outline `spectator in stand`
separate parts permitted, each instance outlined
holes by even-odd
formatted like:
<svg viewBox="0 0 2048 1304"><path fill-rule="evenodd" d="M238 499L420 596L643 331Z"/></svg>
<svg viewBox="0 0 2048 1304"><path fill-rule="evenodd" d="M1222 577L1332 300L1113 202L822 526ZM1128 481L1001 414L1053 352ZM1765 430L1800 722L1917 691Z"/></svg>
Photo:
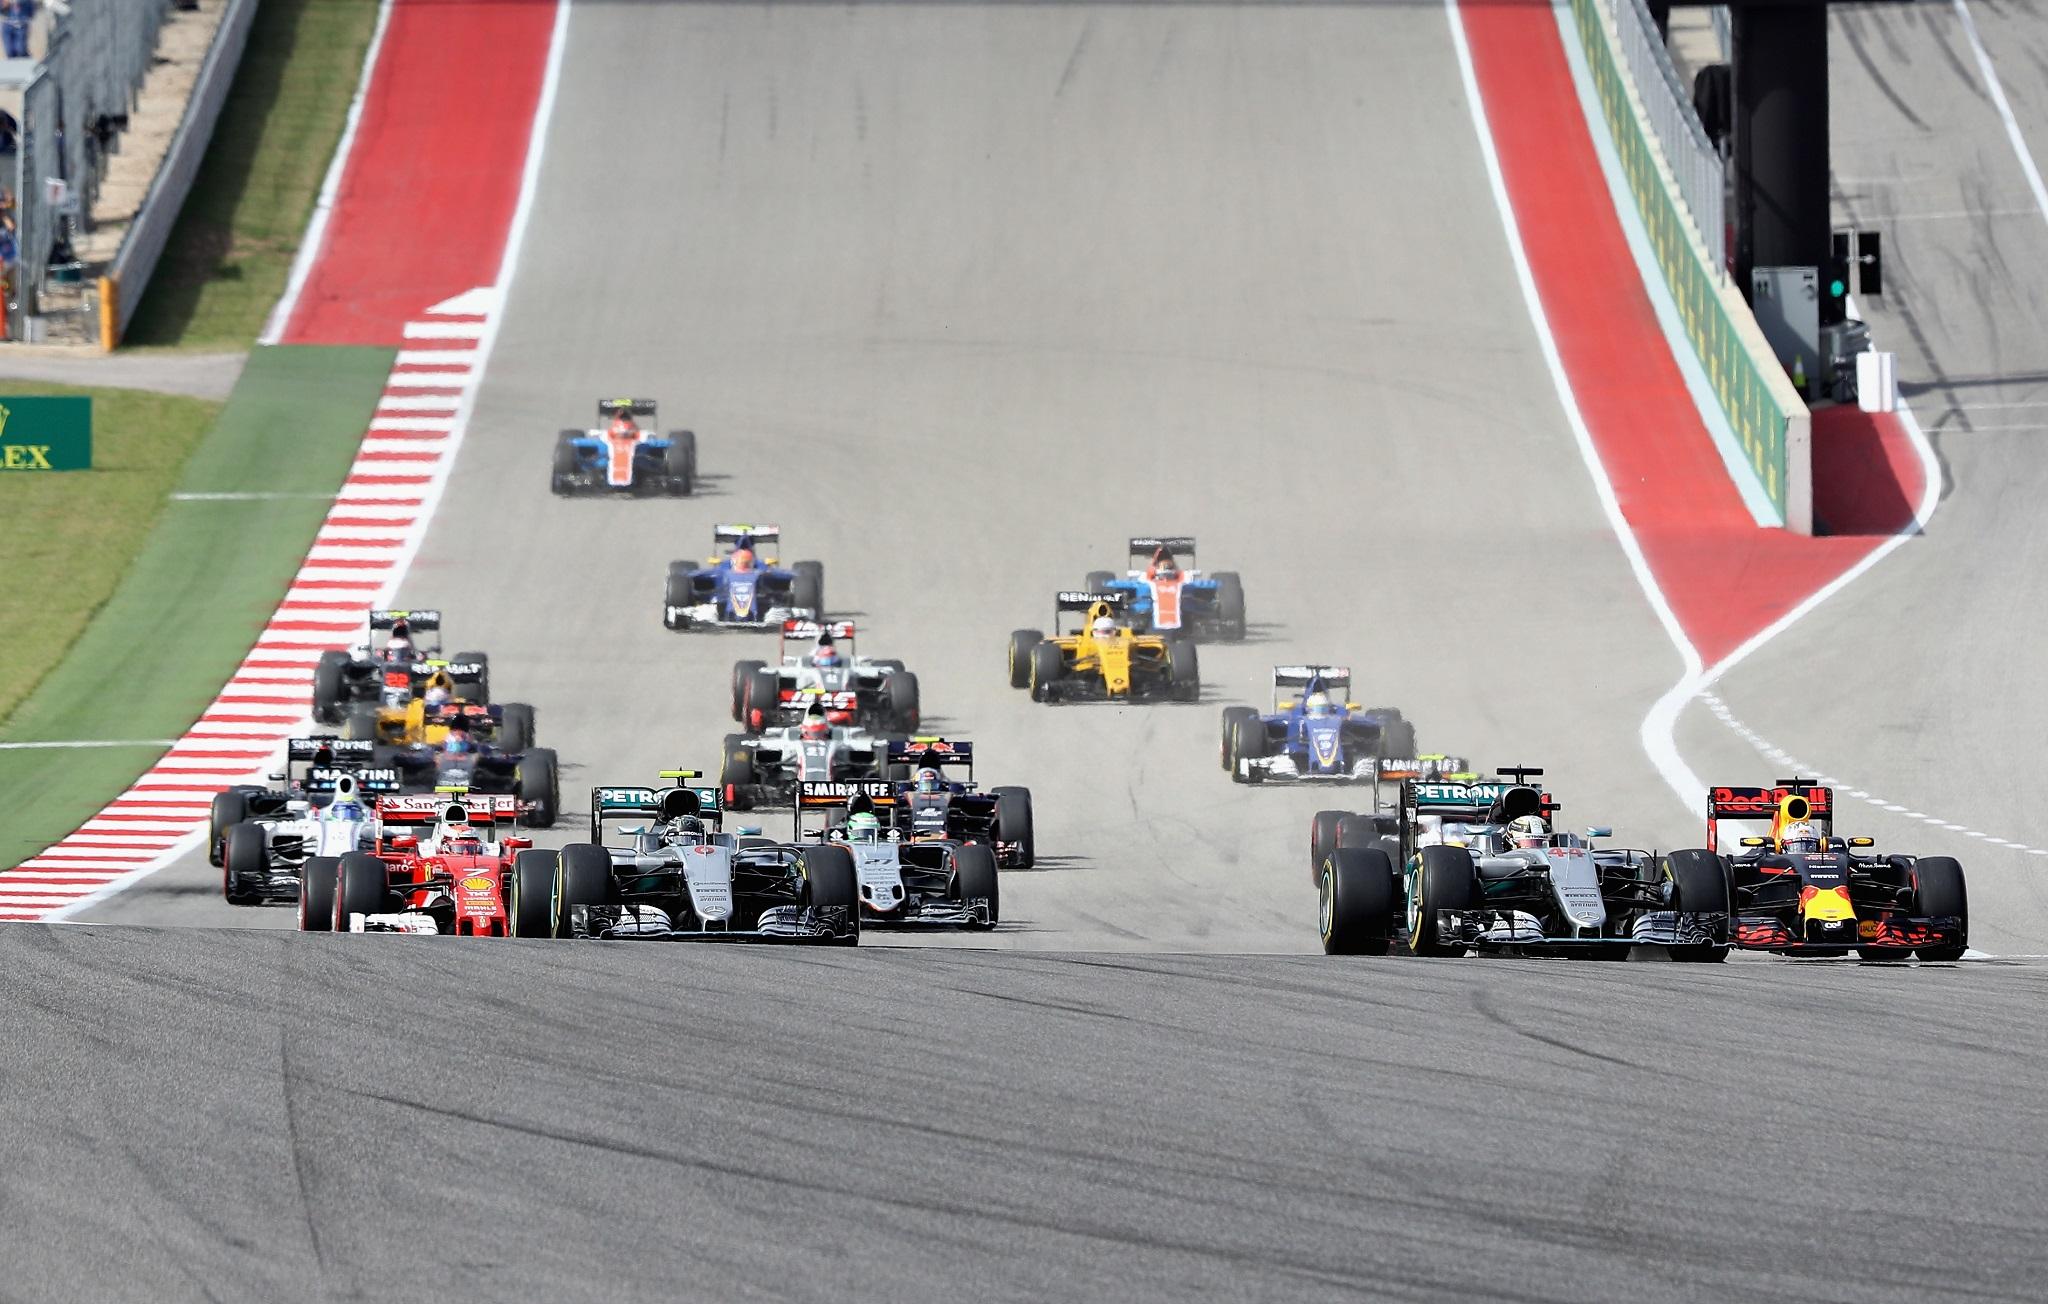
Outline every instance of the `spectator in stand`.
<svg viewBox="0 0 2048 1304"><path fill-rule="evenodd" d="M29 58L29 32L36 10L35 0L0 0L0 51L8 58Z"/></svg>

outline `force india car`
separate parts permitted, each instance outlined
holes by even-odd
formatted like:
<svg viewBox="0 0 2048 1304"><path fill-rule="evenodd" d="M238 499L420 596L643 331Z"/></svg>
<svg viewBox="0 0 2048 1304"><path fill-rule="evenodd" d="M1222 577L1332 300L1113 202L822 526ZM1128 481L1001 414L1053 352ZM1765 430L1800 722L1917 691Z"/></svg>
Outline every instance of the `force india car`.
<svg viewBox="0 0 2048 1304"><path fill-rule="evenodd" d="M687 497L693 490L696 473L696 436L689 430L657 432L657 405L654 399L617 398L598 400L598 426L588 430L564 429L557 436L551 470L551 490L555 495L602 494L658 494Z"/></svg>
<svg viewBox="0 0 2048 1304"><path fill-rule="evenodd" d="M726 735L719 782L724 806L735 811L791 804L800 781L884 777L887 740L856 726L828 724L823 709L814 704L800 724L771 729L757 736ZM806 737L805 733L822 733L823 737Z"/></svg>
<svg viewBox="0 0 2048 1304"><path fill-rule="evenodd" d="M1273 668L1273 712L1264 716L1249 706L1225 707L1222 716L1223 765L1235 782L1254 784L1270 780L1333 783L1374 783L1379 758L1413 756L1414 728L1395 707L1364 708L1350 701L1351 672L1347 667L1330 665L1292 665ZM1311 698L1322 698L1323 714L1312 714Z"/></svg>
<svg viewBox="0 0 2048 1304"><path fill-rule="evenodd" d="M793 619L782 623L779 664L771 666L755 659L735 662L732 678L732 715L748 733L798 722L815 707L823 709L831 725L854 725L886 732L914 732L920 720L920 687L917 677L899 661L866 659L855 655L856 624L845 620L826 623ZM821 657L834 663L819 666Z"/></svg>
<svg viewBox="0 0 2048 1304"><path fill-rule="evenodd" d="M1196 646L1192 641L1138 633L1116 622L1128 597L1126 593L1065 591L1057 595L1054 638L1030 628L1011 632L1007 667L1011 686L1028 690L1033 701L1104 700L1123 702L1143 700L1197 701L1201 690ZM1061 632L1060 622L1072 613L1081 615L1079 629L1072 633Z"/></svg>
<svg viewBox="0 0 2048 1304"><path fill-rule="evenodd" d="M896 784L879 780L800 784L794 837L799 844L817 838L845 848L852 856L858 882L861 917L866 924L892 926L945 926L993 929L1000 921L1000 891L997 861L989 844L949 840L942 829L906 836L899 824L881 819L903 801ZM806 834L806 813L827 811L825 828ZM883 827L853 828L849 822L855 814L874 815Z"/></svg>
<svg viewBox="0 0 2048 1304"><path fill-rule="evenodd" d="M1578 834L1547 831L1558 804L1528 781L1542 771L1519 767L1498 771L1511 782L1462 784L1403 781L1398 807L1397 854L1381 848L1332 850L1320 876L1319 925L1326 953L1381 954L1400 943L1416 955L1461 956L1474 949L1612 959L1631 947L1661 945L1674 960L1724 960L1729 942L1729 884L1725 867L1716 858L1594 847L1592 840L1610 835L1601 827ZM1531 817L1543 821L1540 845L1518 846L1509 825Z"/></svg>
<svg viewBox="0 0 2048 1304"><path fill-rule="evenodd" d="M286 771L273 777L281 782L275 787L237 786L214 796L210 813L211 859L222 868L223 898L231 905L289 904L298 898L303 865L315 857L335 857L374 843L377 828L371 804L377 795L397 791L397 771L373 766L367 745L322 737L289 740Z"/></svg>
<svg viewBox="0 0 2048 1304"><path fill-rule="evenodd" d="M1149 632L1205 640L1240 641L1247 631L1244 592L1237 572L1206 574L1196 568L1195 538L1188 536L1132 537L1128 542L1129 567L1122 579L1107 571L1090 573L1084 586L1091 591L1122 591L1129 596L1121 617L1134 627Z"/></svg>
<svg viewBox="0 0 2048 1304"><path fill-rule="evenodd" d="M1708 793L1706 849L1672 854L1719 859L1732 879L1735 946L1794 955L1842 955L1853 947L1864 959L1956 960L1968 946L1968 909L1964 871L1954 858L1879 853L1870 838L1833 836L1833 793L1813 779L1778 779L1774 788L1717 786ZM1719 823L1729 821L1770 823L1769 836L1742 836L1736 852L1719 854Z"/></svg>
<svg viewBox="0 0 2048 1304"><path fill-rule="evenodd" d="M395 706L410 698L424 695L430 678L440 673L459 699L481 703L490 702L488 656L480 651L461 652L451 659L442 659L439 635L443 618L438 610L370 610L367 637L350 651L323 651L314 668L311 713L316 722L340 725L354 704Z"/></svg>
<svg viewBox="0 0 2048 1304"><path fill-rule="evenodd" d="M660 775L683 783L667 788L612 786L593 790L590 827L595 841L521 855L514 870L514 931L517 936L681 940L751 940L857 945L860 926L856 873L851 855L842 846L781 844L753 829L724 832L718 789L692 785L699 772L679 769ZM608 844L606 825L626 819L639 823Z"/></svg>
<svg viewBox="0 0 2048 1304"><path fill-rule="evenodd" d="M670 563L665 589L664 626L675 631L710 628L762 630L776 628L789 619L819 619L823 616L822 562L802 560L784 569L769 549L780 541L780 528L773 525L721 524L714 527L714 545L726 550L710 557L700 566L683 560Z"/></svg>
<svg viewBox="0 0 2048 1304"><path fill-rule="evenodd" d="M304 866L298 925L304 931L373 932L504 937L511 931L505 881L515 856L532 845L529 838L496 836L499 829L515 822L521 803L510 797L465 797L453 803L443 796L381 796L374 806L379 835L371 849L311 859Z"/></svg>
<svg viewBox="0 0 2048 1304"><path fill-rule="evenodd" d="M1035 840L1031 792L1023 786L999 786L983 791L973 781L973 743L927 736L890 742L886 745L887 777L894 783L898 801L884 809L890 818L886 820L900 836L919 838L936 836L989 845L1001 867L1030 868L1035 865ZM945 778L948 769L965 769L965 782ZM916 775L925 769L934 772L928 791Z"/></svg>

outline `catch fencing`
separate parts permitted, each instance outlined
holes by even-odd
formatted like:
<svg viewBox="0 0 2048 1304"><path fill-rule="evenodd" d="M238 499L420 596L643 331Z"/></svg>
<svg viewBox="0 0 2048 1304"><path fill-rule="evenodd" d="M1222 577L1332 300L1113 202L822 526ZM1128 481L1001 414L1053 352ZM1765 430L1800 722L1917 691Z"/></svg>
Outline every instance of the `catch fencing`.
<svg viewBox="0 0 2048 1304"><path fill-rule="evenodd" d="M1727 238L1725 220L1726 170L1722 158L1696 112L1644 0L1611 0L1620 54L1642 104L1648 127L1654 134L1704 248L1715 254L1716 272L1723 275Z"/></svg>

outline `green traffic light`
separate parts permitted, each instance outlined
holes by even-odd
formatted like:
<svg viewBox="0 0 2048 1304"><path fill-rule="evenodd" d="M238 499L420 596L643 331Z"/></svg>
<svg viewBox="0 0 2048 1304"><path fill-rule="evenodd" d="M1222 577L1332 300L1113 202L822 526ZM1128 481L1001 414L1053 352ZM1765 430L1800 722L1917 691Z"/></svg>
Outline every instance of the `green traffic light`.
<svg viewBox="0 0 2048 1304"><path fill-rule="evenodd" d="M1839 279L1835 279L1830 281L1830 293L1832 297L1843 297L1846 292L1846 285L1844 281Z"/></svg>

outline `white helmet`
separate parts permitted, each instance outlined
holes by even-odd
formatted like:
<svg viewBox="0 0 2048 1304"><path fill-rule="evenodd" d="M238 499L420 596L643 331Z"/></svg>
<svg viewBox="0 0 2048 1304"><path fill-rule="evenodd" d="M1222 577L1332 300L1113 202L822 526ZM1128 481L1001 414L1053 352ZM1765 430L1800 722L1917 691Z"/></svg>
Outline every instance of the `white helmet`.
<svg viewBox="0 0 2048 1304"><path fill-rule="evenodd" d="M1510 822L1507 827L1506 834L1510 849L1531 849L1545 846L1548 840L1549 830L1541 816L1525 815Z"/></svg>
<svg viewBox="0 0 2048 1304"><path fill-rule="evenodd" d="M445 706L450 701L451 695L449 688L438 684L427 687L423 696L425 705L428 710L435 710Z"/></svg>
<svg viewBox="0 0 2048 1304"><path fill-rule="evenodd" d="M1808 821L1794 821L1783 826L1780 836L1780 851L1799 853L1817 852L1823 849L1820 831L1816 825Z"/></svg>
<svg viewBox="0 0 2048 1304"><path fill-rule="evenodd" d="M1332 705L1330 699L1326 693L1319 691L1310 694L1303 702L1304 715L1311 719L1325 719L1332 713Z"/></svg>
<svg viewBox="0 0 2048 1304"><path fill-rule="evenodd" d="M1092 626L1092 633L1094 637L1099 639L1113 637L1117 628L1115 621L1105 615L1096 618Z"/></svg>

